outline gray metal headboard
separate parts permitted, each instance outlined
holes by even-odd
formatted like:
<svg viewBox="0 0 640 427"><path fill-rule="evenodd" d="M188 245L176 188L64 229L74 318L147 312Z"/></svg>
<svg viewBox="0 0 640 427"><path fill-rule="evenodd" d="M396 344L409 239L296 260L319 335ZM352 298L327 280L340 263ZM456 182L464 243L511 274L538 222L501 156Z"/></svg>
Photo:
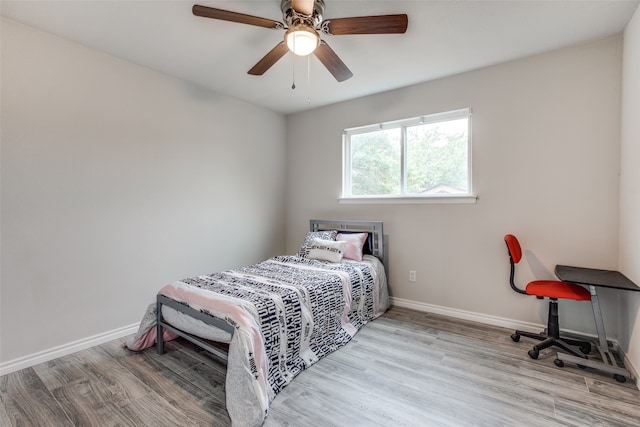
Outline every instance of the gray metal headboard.
<svg viewBox="0 0 640 427"><path fill-rule="evenodd" d="M368 232L372 237L372 253L386 265L384 245L383 222L379 221L336 220L318 220L312 219L310 222L310 231L318 231L335 230L349 232Z"/></svg>

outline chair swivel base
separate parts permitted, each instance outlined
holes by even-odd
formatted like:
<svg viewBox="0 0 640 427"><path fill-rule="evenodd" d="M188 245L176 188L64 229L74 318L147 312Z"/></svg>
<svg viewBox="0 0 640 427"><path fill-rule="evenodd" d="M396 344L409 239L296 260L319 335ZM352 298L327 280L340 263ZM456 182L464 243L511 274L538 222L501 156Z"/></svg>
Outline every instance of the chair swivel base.
<svg viewBox="0 0 640 427"><path fill-rule="evenodd" d="M541 350L554 346L559 348L577 357L586 359L588 354L591 352L591 344L586 341L577 340L566 338L562 338L548 335L547 333L535 333L517 330L511 335L511 339L515 342L519 341L521 336L539 340L542 342L534 346L527 354L533 359L537 359Z"/></svg>

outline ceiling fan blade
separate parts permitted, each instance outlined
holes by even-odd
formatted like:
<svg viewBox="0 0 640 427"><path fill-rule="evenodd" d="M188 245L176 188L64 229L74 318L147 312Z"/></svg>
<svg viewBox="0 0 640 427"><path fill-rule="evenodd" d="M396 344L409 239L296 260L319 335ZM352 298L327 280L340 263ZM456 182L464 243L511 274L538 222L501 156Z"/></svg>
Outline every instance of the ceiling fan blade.
<svg viewBox="0 0 640 427"><path fill-rule="evenodd" d="M289 50L287 46L284 41L282 41L277 45L269 52L257 63L248 71L248 74L255 75L262 75L277 62L280 58L286 54Z"/></svg>
<svg viewBox="0 0 640 427"><path fill-rule="evenodd" d="M314 0L292 0L291 7L298 13L309 16L312 15L314 6Z"/></svg>
<svg viewBox="0 0 640 427"><path fill-rule="evenodd" d="M330 19L326 20L322 23L322 31L327 34L334 35L378 34L401 34L406 32L408 22L408 18L406 14L397 14L395 15L390 15L368 16Z"/></svg>
<svg viewBox="0 0 640 427"><path fill-rule="evenodd" d="M339 82L349 79L353 76L352 72L347 67L333 50L329 47L327 43L321 40L319 46L314 50L314 54L335 78Z"/></svg>
<svg viewBox="0 0 640 427"><path fill-rule="evenodd" d="M245 14L218 9L199 5L194 5L192 9L193 14L197 16L245 24L275 29L283 29L284 25L280 22L268 19Z"/></svg>

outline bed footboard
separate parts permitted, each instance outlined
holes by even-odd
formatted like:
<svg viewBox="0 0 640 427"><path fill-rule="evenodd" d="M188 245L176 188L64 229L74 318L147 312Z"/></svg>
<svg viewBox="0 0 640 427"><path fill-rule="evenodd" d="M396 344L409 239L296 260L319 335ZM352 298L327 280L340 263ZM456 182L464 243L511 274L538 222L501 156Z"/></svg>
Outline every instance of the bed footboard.
<svg viewBox="0 0 640 427"><path fill-rule="evenodd" d="M228 359L228 355L222 350L212 345L204 339L188 333L177 328L165 322L162 315L162 306L165 305L170 307L193 318L200 320L207 324L218 328L233 335L234 331L234 327L225 321L194 309L184 304L169 298L163 295L157 295L157 353L161 356L164 352L164 345L163 332L164 328L169 330L208 351L226 363Z"/></svg>

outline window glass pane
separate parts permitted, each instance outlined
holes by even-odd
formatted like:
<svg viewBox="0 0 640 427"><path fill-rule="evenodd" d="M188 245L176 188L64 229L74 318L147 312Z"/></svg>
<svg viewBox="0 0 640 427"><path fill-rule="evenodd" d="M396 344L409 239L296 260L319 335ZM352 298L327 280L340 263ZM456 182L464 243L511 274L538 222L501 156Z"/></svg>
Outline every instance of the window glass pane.
<svg viewBox="0 0 640 427"><path fill-rule="evenodd" d="M439 196L471 196L471 179L470 136L471 108L462 109L410 118L374 125L370 125L345 130L343 168L343 197L370 198L389 196L445 200L453 199Z"/></svg>
<svg viewBox="0 0 640 427"><path fill-rule="evenodd" d="M387 195L399 194L401 190L401 130L398 128L351 135L350 139L351 161L351 195L356 196Z"/></svg>
<svg viewBox="0 0 640 427"><path fill-rule="evenodd" d="M407 172L406 193L427 195L434 194L461 194L469 192L468 163L468 118L406 127L407 163Z"/></svg>

